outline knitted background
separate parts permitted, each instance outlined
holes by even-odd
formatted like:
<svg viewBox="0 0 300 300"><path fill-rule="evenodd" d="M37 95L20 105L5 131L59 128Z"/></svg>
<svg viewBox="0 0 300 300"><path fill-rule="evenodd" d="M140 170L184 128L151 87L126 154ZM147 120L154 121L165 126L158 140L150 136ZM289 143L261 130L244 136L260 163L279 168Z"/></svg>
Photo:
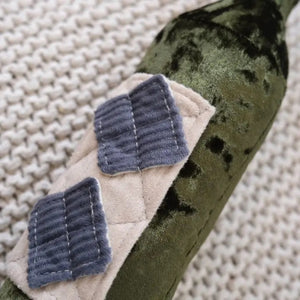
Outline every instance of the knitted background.
<svg viewBox="0 0 300 300"><path fill-rule="evenodd" d="M111 88L115 87L132 73L155 35L166 22L180 13L203 5L213 0L149 0L137 1L133 0L97 1L93 0L71 1L48 1L18 0L20 1L0 1L0 208L0 279L5 276L5 255L14 246L27 224L28 214L36 199L46 194L51 184L65 169L65 164L93 116L93 111ZM176 299L299 299L300 291L300 153L300 8L299 4L290 17L288 23L287 39L290 53L290 70L287 94L275 123L265 143L249 167L209 237L189 267L177 291Z"/></svg>

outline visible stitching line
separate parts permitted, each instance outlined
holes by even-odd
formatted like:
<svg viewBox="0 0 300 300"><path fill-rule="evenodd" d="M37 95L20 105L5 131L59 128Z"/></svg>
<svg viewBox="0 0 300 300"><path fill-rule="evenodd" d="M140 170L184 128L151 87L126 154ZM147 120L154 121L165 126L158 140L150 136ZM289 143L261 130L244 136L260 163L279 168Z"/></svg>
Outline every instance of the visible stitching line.
<svg viewBox="0 0 300 300"><path fill-rule="evenodd" d="M52 272L36 273L32 274L36 277L42 275L54 274L59 273L67 272L71 272L73 271L69 269L65 269L65 270L54 271ZM96 259L98 260L91 261L77 266L73 269L76 269L80 267L92 264L99 262L100 259Z"/></svg>
<svg viewBox="0 0 300 300"><path fill-rule="evenodd" d="M37 255L37 221L38 211L36 211L35 214L34 230L34 233L35 247L34 264L35 267Z"/></svg>
<svg viewBox="0 0 300 300"><path fill-rule="evenodd" d="M129 231L134 227L136 223L140 223L144 221L146 221L149 219L147 218L140 221L136 222L130 222L116 223L111 225L126 224L131 224L131 226L129 230ZM16 263L17 262L27 257L28 255L29 254L24 254L24 255L15 259L9 261L8 264ZM121 244L124 243L126 238L129 233L128 231L127 233L121 241ZM122 246L120 245L117 250ZM81 265L77 266L75 267L80 267ZM117 253L118 252L115 252L115 256ZM95 262L97 262L96 260Z"/></svg>
<svg viewBox="0 0 300 300"><path fill-rule="evenodd" d="M71 272L70 269L65 269L67 270L62 270L50 272L40 273L34 273L33 276L36 277L41 276L39 275L44 275L53 274L67 272Z"/></svg>
<svg viewBox="0 0 300 300"><path fill-rule="evenodd" d="M186 87L183 85L171 80L167 78L165 78L166 83L167 83L172 91L181 95L185 97L199 108L205 104L207 106L207 103L200 103L196 101L192 99L196 97L194 96L187 96L181 91L182 89L183 88L188 91L192 89ZM133 76L137 77L132 79L132 86L136 86L143 83L143 82L152 77L144 76L135 76L141 74L137 73L133 75ZM195 94L199 95L202 99L200 99L200 101L204 100L208 102L209 101L205 99L200 95L202 94L192 91ZM187 117L191 117L195 116L196 117L202 113L202 111L200 111L200 112L193 115L187 115ZM158 81L156 80L152 82L153 85L158 84L162 84ZM148 86L152 83L148 83L150 84L144 86L142 89L148 88ZM206 107L204 110L208 110L210 108ZM174 85L176 84L180 86L178 86Z"/></svg>
<svg viewBox="0 0 300 300"><path fill-rule="evenodd" d="M209 109L207 108L203 110L205 111L201 111L197 114L193 115L182 115L183 119L185 117L197 118L203 113ZM170 115L170 110L166 102L165 96L164 94L164 98L166 106L168 110L171 124L172 128L173 134L175 133L174 130L173 122ZM146 215L146 219L140 221L134 222L113 223L108 223L112 225L117 224L122 224L133 223L133 226L130 228L132 229L134 225L134 223L138 223L149 219L147 217ZM144 197L143 195L143 202L145 207L145 211L146 211L146 207ZM124 242L125 238L124 238L121 244L120 246L119 244L118 250ZM177 143L176 134L175 136L174 134L175 140L176 145ZM24 256L20 258L16 260L14 261L16 261L25 257L26 256ZM142 189L143 187L143 179L142 181ZM93 295L94 296L96 291L95 291ZM162 90L163 94L165 93ZM89 154L91 152L90 150ZM127 233L126 237L128 235ZM194 100L193 102L195 103ZM142 180L142 175L141 178ZM77 191L72 191L75 192ZM13 260L12 262L14 262ZM132 114L133 116L133 113ZM178 148L178 145L177 146Z"/></svg>
<svg viewBox="0 0 300 300"><path fill-rule="evenodd" d="M144 188L143 175L141 170L140 169L140 174L142 189L142 198L144 206L144 216L146 220L147 218L147 210L146 203L144 195Z"/></svg>
<svg viewBox="0 0 300 300"><path fill-rule="evenodd" d="M144 206L144 215L147 219L147 217L146 210L147 212L146 205L144 195L144 188L142 172L140 168L140 164L139 149L138 139L137 135L137 131L135 123L135 119L134 115L132 102L130 97L129 94L127 96L130 103L131 109L131 114L133 122L133 130L135 138L136 144L135 142L136 146L137 164L138 170L140 174L142 189L142 198Z"/></svg>
<svg viewBox="0 0 300 300"><path fill-rule="evenodd" d="M145 200L144 197L144 186L142 173L140 172L141 177L142 189L142 196L144 207L144 211L145 219L140 220L140 221L133 222L107 223L111 225L126 224L130 223L135 224L144 221L148 219L147 213ZM136 141L137 157L139 161L138 152L138 144L136 128L135 123L134 115L131 101L128 95L128 100L130 101L131 107L131 113L133 120L134 133ZM95 240L97 244L98 250L98 258L100 254L99 244L98 244L95 232L95 228L93 214L93 206L91 200L91 196L90 187L89 190L89 194L91 207L91 211L93 224L93 229ZM164 100L169 113L169 117L172 127L173 122L170 115L170 110L167 104L165 96L163 91L160 86L160 89L162 92L164 96ZM199 115L194 116L196 115L189 116L187 117L191 117L195 118L200 115L204 112L208 110L209 109L205 109L205 110L200 112ZM173 126L172 128L173 134L175 133ZM177 144L176 136L175 134L174 139L175 137L175 141ZM139 165L138 167L139 171L140 171ZM101 125L101 121L100 119L100 123ZM188 116L183 116L186 117ZM69 270L64 270L67 271ZM64 271L59 271L62 272Z"/></svg>
<svg viewBox="0 0 300 300"><path fill-rule="evenodd" d="M68 196L68 197L74 194L84 188L88 188L90 186L87 184L83 184L85 185L80 186L77 188L73 190L70 191L68 190L74 188L72 187L67 190L67 192L60 192L44 196L46 197L42 199L44 204L44 202L46 202L45 204L49 204L50 203L58 200L62 198L62 194L63 195L67 194ZM94 150L91 150L87 155L91 152ZM48 199L51 197L53 199ZM39 203L38 201L37 205Z"/></svg>
<svg viewBox="0 0 300 300"><path fill-rule="evenodd" d="M146 205L144 197L144 187L143 178L141 173L140 171L141 176L142 190L142 198L144 206L145 211L144 209L145 218L141 220L133 222L126 222L114 223L110 223L108 222L109 225L115 225L128 224L132 224L132 225L126 235L123 239L116 252L116 254L118 253L126 238L135 224L143 222L148 220L148 217L146 213ZM210 217L216 206L216 204L210 211L205 223L204 224L200 230L201 233L201 231L207 224ZM94 261L89 263L87 263L76 267L80 267L89 264L97 262L98 261ZM22 257L10 262L11 263L15 262L25 257L24 255L23 257ZM66 272L70 270L68 270L64 270L64 271L53 272L51 273ZM49 271L48 273L43 273L38 275L50 274L49 273ZM105 278L107 274L105 274L103 278ZM92 297L95 295L96 291L95 291ZM200 115L203 113L202 112L198 114ZM89 189L89 194L90 192L90 187ZM194 117L196 116L192 116L190 117ZM206 111L207 109L203 110Z"/></svg>
<svg viewBox="0 0 300 300"><path fill-rule="evenodd" d="M140 162L139 153L139 148L137 134L137 130L136 128L134 114L133 109L132 102L129 95L127 95L127 98L130 103L131 110L131 114L133 122L133 129L135 140L136 149L137 163L137 167L140 172L140 165L139 167Z"/></svg>
<svg viewBox="0 0 300 300"><path fill-rule="evenodd" d="M86 155L80 158L71 165L68 167L70 168L76 164L77 164L87 156L91 154L92 152L96 150L98 151L98 146L97 146L93 148L88 152L84 154ZM209 109L205 109L205 110L200 112L200 113L193 115L183 115L182 113L182 117L183 119L186 118L191 118L195 119L199 118L202 114L204 112L208 110ZM107 176L111 176L112 175L106 174ZM127 174L125 173L121 175L123 175L123 176ZM120 174L117 176L121 176Z"/></svg>
<svg viewBox="0 0 300 300"><path fill-rule="evenodd" d="M59 239L65 235L63 234L60 235L54 238L49 241L41 243L39 246L46 246L50 243L57 241ZM80 227L80 229L71 231L73 233L77 234L79 232L85 232L89 231L89 225L85 225L87 226L83 226L82 230ZM32 249L34 248L29 248ZM108 224L110 224L109 222ZM70 234L70 231L69 232Z"/></svg>
<svg viewBox="0 0 300 300"><path fill-rule="evenodd" d="M69 234L68 230L67 219L67 213L66 204L65 195L63 192L63 199L62 199L64 204L65 214L64 218L65 220L65 224L66 234L68 249L69 259L70 267L72 267L71 255L70 246ZM69 271L71 274L72 277L72 270L69 270Z"/></svg>
<svg viewBox="0 0 300 300"><path fill-rule="evenodd" d="M90 186L89 188L89 196L91 212L91 215L93 227L94 238L97 246L98 258L99 260L100 258L100 249L96 233L96 230L94 218L94 211L93 207L91 191Z"/></svg>
<svg viewBox="0 0 300 300"><path fill-rule="evenodd" d="M106 165L108 165L108 160L106 152L106 145L104 141L103 140L102 138L103 150L103 151L105 159ZM99 118L99 126L101 138L103 135L102 126L102 122L100 118L100 115Z"/></svg>
<svg viewBox="0 0 300 300"><path fill-rule="evenodd" d="M149 85L158 85L164 96L164 100L167 108L168 109L169 117L172 129L173 134L175 139L175 143L178 150L178 146L177 139L174 128L174 124L170 114L170 109L167 103L164 91L162 89L159 82L156 80L143 87L142 89L148 88ZM183 94L182 93L176 86L174 88L172 85L173 82L169 82L169 80L167 80L167 84L177 93L186 97L194 104L199 108L203 105L205 105L203 103L199 103L188 97ZM200 110L198 113L190 115L181 115L182 117L193 118L197 118L203 113L210 109L207 107L205 107L204 110ZM141 84L144 80L148 79L141 76L141 77L136 76L137 78L132 79L132 83L136 85ZM124 96L130 97L128 92L127 94L124 94ZM95 149L94 147L94 149L87 153L86 155L87 155L91 152ZM76 163L82 159L80 159L75 162ZM99 115L99 119L100 121L100 117Z"/></svg>
<svg viewBox="0 0 300 300"><path fill-rule="evenodd" d="M197 236L198 235L199 236L204 228L206 227L209 221L211 216L214 211L215 207L216 209L217 204L214 204L216 205L212 208L210 210L205 222L202 226L198 232Z"/></svg>
<svg viewBox="0 0 300 300"><path fill-rule="evenodd" d="M116 257L118 255L121 248L125 242L127 237L131 232L131 231L136 225L138 223L149 220L146 211L147 213L147 208L146 203L144 197L144 186L142 174L141 174L142 194L142 198L145 210L145 219L140 221L134 222L113 223L110 223L108 222L109 225L128 224L132 224L126 235L123 238L121 242L115 252ZM203 113L208 110L208 108L203 111L201 111L197 114L196 115L192 115L184 116L185 117L191 117L196 119L200 117L202 114ZM103 277L100 278L97 282L97 287L108 275L108 273L106 272ZM95 289L91 298L92 299L94 299L97 289ZM212 209L212 212L216 207L217 206L215 203L215 205Z"/></svg>
<svg viewBox="0 0 300 300"><path fill-rule="evenodd" d="M179 148L176 134L175 132L173 120L172 121L171 115L170 108L167 102L166 96L164 91L162 87L161 88L160 84L157 84L159 88L163 95L165 105L167 109L169 117L168 119L170 120L172 131L174 139L175 144L177 148L178 151Z"/></svg>
<svg viewBox="0 0 300 300"><path fill-rule="evenodd" d="M121 242L115 252L115 256L118 256L119 252L121 248L125 242L127 238L127 236L132 232L130 231L134 228L135 224L132 224L132 225L129 229L125 236L123 238ZM104 274L102 278L100 277L98 281L97 282L96 286L97 286L108 276L108 272L104 273ZM94 297L97 291L97 289L95 289L91 298L92 299L94 299Z"/></svg>
<svg viewBox="0 0 300 300"><path fill-rule="evenodd" d="M111 134L108 135L109 140L112 141L119 139L123 135L128 133L132 131L131 127L130 129L125 130L120 133L119 133L115 135L114 133L113 138ZM162 123L164 123L169 120L168 116L167 118L158 121L154 121L150 124L152 125L156 125ZM146 124L139 126L139 130L142 129L149 127L149 124Z"/></svg>
<svg viewBox="0 0 300 300"><path fill-rule="evenodd" d="M91 216L92 220L94 237L96 242L97 246L98 257L97 260L79 265L74 268L77 268L94 263L95 263L100 260L100 249L98 241L96 234L96 231L94 219L94 211L93 207L92 198L90 187L89 188L89 196L91 212ZM62 199L63 200L65 212L65 217L64 215L65 223L66 233L68 248L69 257L70 265L71 267L71 261L70 246L68 228L67 224L66 207L66 203L64 195ZM72 270L68 269L64 269L66 270L61 270L53 272L38 273L34 273L34 277L35 276L60 273L65 272L70 272L72 277ZM36 232L36 218L35 220L35 234ZM36 253L37 251L37 243L35 242L36 244ZM37 219L37 211L35 215ZM36 240L36 234L35 236L35 240Z"/></svg>

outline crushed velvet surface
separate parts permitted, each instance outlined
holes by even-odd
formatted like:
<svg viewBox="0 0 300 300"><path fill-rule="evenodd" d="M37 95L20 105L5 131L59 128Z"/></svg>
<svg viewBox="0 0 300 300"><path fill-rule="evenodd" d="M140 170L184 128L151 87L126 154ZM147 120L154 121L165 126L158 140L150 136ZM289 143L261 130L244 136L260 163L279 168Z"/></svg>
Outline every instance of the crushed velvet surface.
<svg viewBox="0 0 300 300"><path fill-rule="evenodd" d="M171 299L186 267L207 236L226 202L250 161L268 133L285 92L287 72L287 52L284 40L284 24L289 12L298 0L226 0L183 15L168 24L158 35L138 68L138 72L145 72L155 74L161 73L199 93L217 107L217 111L180 174L168 192L156 215L135 246L119 272L106 298L107 300L124 299ZM9 280L5 282L5 289L1 289L0 295L13 295L4 299L23 299L23 294L18 298L18 291ZM274 3L280 4L279 10Z"/></svg>
<svg viewBox="0 0 300 300"><path fill-rule="evenodd" d="M293 1L284 1L284 15L274 1L242 0L226 0L207 7L183 14L168 24L158 35L138 68L138 72L162 73L174 80L187 86L198 92L216 106L217 111L197 145L190 158L169 190L161 206L153 220L135 246L119 272L107 296L106 300L125 299L171 299L186 267L207 236L221 211L250 161L264 140L272 124L285 92L288 69L287 49L284 39L284 26L287 13L297 3Z"/></svg>
<svg viewBox="0 0 300 300"><path fill-rule="evenodd" d="M20 289L18 289L10 279L6 279L2 286L0 290L0 299L3 300L25 300L29 299L27 295L23 293Z"/></svg>

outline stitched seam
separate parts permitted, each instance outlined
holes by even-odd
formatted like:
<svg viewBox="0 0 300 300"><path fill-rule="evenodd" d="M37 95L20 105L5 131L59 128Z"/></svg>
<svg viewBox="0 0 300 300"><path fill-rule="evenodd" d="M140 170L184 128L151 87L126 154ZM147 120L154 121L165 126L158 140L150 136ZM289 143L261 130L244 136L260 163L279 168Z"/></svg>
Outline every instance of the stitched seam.
<svg viewBox="0 0 300 300"><path fill-rule="evenodd" d="M142 219L137 221L131 222L118 222L112 223L108 222L109 225L113 225L130 224L135 224L139 223L148 219L147 213L147 209L146 204L144 197L144 186L142 174L141 173L141 177L142 189L143 189L142 194L142 198L144 206L144 212L145 218ZM206 110L201 111L198 115L184 116L185 117L189 117L196 118L209 109L204 109ZM76 192L76 190L75 190L70 193L72 193ZM89 191L90 193L90 189L89 187ZM53 200L55 200L54 198ZM133 112L132 113L133 115ZM98 246L98 243L97 244Z"/></svg>
<svg viewBox="0 0 300 300"><path fill-rule="evenodd" d="M134 222L130 228L130 229L124 237L121 242L115 253L117 254L119 251L121 247L126 240L127 236L131 233L131 229L135 226L136 223L140 223L148 220L147 216L146 218L138 222ZM34 276L45 275L49 274L53 274L65 272L69 272L71 270L67 269L66 270L62 270L54 272L48 272L36 274L34 274ZM97 260L93 261L76 266L75 268L77 268L94 263L98 262L100 260ZM15 260L10 262L11 263L15 262L21 259L26 257L26 255L24 255L24 256ZM103 278L106 278L104 277L108 274L105 274ZM127 222L122 223L125 224L127 224Z"/></svg>
<svg viewBox="0 0 300 300"><path fill-rule="evenodd" d="M125 236L124 237L120 244L119 245L115 252L115 255L118 256L120 250L124 243L127 239L128 235L132 232L131 231L135 225L136 224L132 224L132 225ZM107 271L106 273L104 273L103 277L100 277L99 280L95 286L98 286L108 275ZM97 289L95 289L91 298L92 299L94 299L94 297L97 291Z"/></svg>
<svg viewBox="0 0 300 300"><path fill-rule="evenodd" d="M56 201L62 198L62 195L67 194L68 196L68 197L74 194L84 188L88 188L90 186L87 184L85 184L73 190L65 192L60 192L48 195L43 198L43 204L48 204L54 201ZM87 154L87 155L91 152L97 148L94 148L94 149ZM53 199L48 199L51 197ZM44 199L45 201L47 203L44 203ZM71 189L70 187L69 189Z"/></svg>
<svg viewBox="0 0 300 300"><path fill-rule="evenodd" d="M111 224L121 224L134 223L132 224L138 223L138 222L125 222L121 223L108 223ZM183 115L183 117L189 117L196 118L198 115L197 113L197 115L190 115L192 116L187 115ZM119 249L124 242L125 238L122 241L122 242L118 248L118 251ZM139 221L140 222L148 219L146 216L146 219ZM199 114L200 116L200 114L204 113L203 112L202 110ZM143 196L144 206L145 204L144 198ZM171 123L173 122L171 118L170 119ZM130 230L132 229L134 225L130 228ZM168 107L167 105L168 112L170 112L168 108ZM142 188L143 186L143 181L142 183ZM128 233L126 236L127 238ZM166 98L165 101L166 103ZM206 108L205 111L207 110ZM95 293L94 291L94 293L93 296ZM206 225L205 223L204 225ZM176 136L175 137L176 139Z"/></svg>
<svg viewBox="0 0 300 300"><path fill-rule="evenodd" d="M127 97L127 98L130 104L131 109L131 113L133 124L133 131L135 139L136 152L137 166L137 167L140 172L140 165L139 167L140 163L139 152L139 147L137 133L137 129L135 123L135 119L133 109L132 102L128 94Z"/></svg>
<svg viewBox="0 0 300 300"><path fill-rule="evenodd" d="M114 137L111 137L111 133L110 133L103 137L105 138L109 138L110 142L112 139L112 141L116 140L122 136L123 135L132 131L132 129L129 129L125 130L118 134L113 136ZM151 122L151 126L156 125L163 123L165 123L165 121L169 120L168 116L167 118L157 121L155 121ZM142 129L149 127L149 125L148 123L140 126L139 125L139 130Z"/></svg>
<svg viewBox="0 0 300 300"><path fill-rule="evenodd" d="M67 219L67 210L66 205L65 194L63 194L63 198L62 198L64 206L65 214L64 218L65 220L66 237L67 241L68 249L69 259L70 267L72 267L71 255L70 246L69 234L68 230ZM72 270L68 270L71 274L72 277Z"/></svg>
<svg viewBox="0 0 300 300"><path fill-rule="evenodd" d="M211 208L205 222L200 229L198 233L198 237L200 235L202 231L207 225L213 212L217 205L217 201L215 205L212 209Z"/></svg>
<svg viewBox="0 0 300 300"><path fill-rule="evenodd" d="M73 231L68 230L69 233L73 233L77 234L79 232L85 232L89 230L90 225L84 225L82 229L75 230L71 230ZM49 241L41 243L39 246L46 246L48 244L58 240L59 239L65 235L63 234L60 235L54 238ZM109 222L108 224L110 224Z"/></svg>
<svg viewBox="0 0 300 300"><path fill-rule="evenodd" d="M171 111L169 105L168 105L165 93L159 82L155 81L151 83L148 83L150 84L144 86L141 90L147 89L148 87L152 85L156 85L160 90L163 96L164 103L168 113L168 118L164 120L167 120L171 121L170 122L171 127L175 145L178 151L179 147L176 133L175 131L174 122L171 116ZM132 104L131 98L129 93L123 95L126 97L130 103L132 120L133 120L133 129L135 140L136 152L138 164L137 168L140 170L139 144L138 142L137 131ZM103 131L101 118L102 117L98 116L99 124L99 132L100 130L101 141L103 145L103 152L105 160L106 165L108 165L108 156L106 152L106 145L104 141L103 140ZM196 118L200 116L200 115L209 109L206 107L201 111L195 114L189 115L181 115L182 118L187 117ZM195 104L196 104L198 108L200 106L195 102L191 100L190 101ZM115 135L115 139L116 139L123 134L123 133L116 136ZM94 150L93 148L87 155ZM125 132L129 132L131 130L129 130ZM158 123L160 122L156 122L154 123ZM143 127L146 126L145 124ZM165 121L163 120L161 122Z"/></svg>
<svg viewBox="0 0 300 300"><path fill-rule="evenodd" d="M34 230L34 233L35 247L34 264L34 266L36 265L37 251L37 221L38 211L36 211L35 214Z"/></svg>
<svg viewBox="0 0 300 300"><path fill-rule="evenodd" d="M128 99L130 103L132 120L133 120L133 133L134 131L136 149L137 163L138 170L140 173L141 182L142 188L142 197L144 208L144 214L145 218L147 218L146 211L146 205L144 197L143 179L142 172L140 168L140 162L139 151L139 147L137 133L137 129L135 123L135 119L133 109L132 102L129 95L127 95Z"/></svg>
<svg viewBox="0 0 300 300"><path fill-rule="evenodd" d="M106 152L106 145L103 138L102 137L103 151L103 152L105 160L106 165L110 164L108 162L108 158ZM100 116L99 117L99 122L100 136L103 137L102 124L102 122Z"/></svg>
<svg viewBox="0 0 300 300"><path fill-rule="evenodd" d="M137 85L141 83L145 80L149 78L150 77L145 77L142 75L141 77L141 74L134 74L135 78L132 79L132 86ZM193 114L189 114L185 115L180 113L183 119L185 117L188 118L197 118L202 114L206 112L210 108L206 107L205 108L201 110L197 113ZM171 82L168 80L169 85L172 90L177 93L181 95L186 96L181 92L177 90L179 89L175 86L176 87L171 86L173 85L173 82ZM190 98L187 98L188 100L194 104L199 108L201 108L201 105L204 105L204 103L199 103ZM82 160L85 157L81 157L81 158L74 162L73 165ZM91 150L84 156L90 155L89 154L97 148L95 148ZM208 105L206 104L205 104L206 106ZM70 167L72 166L71 164Z"/></svg>
<svg viewBox="0 0 300 300"><path fill-rule="evenodd" d="M177 93L182 96L183 96L188 99L191 103L195 104L200 110L199 112L192 114L184 115L180 113L182 117L186 116L187 117L194 117L196 118L204 112L204 111L209 110L209 107L206 106L209 104L205 103L205 101L209 102L207 100L202 97L199 93L193 92L198 95L203 99L199 100L203 103L199 103L199 102L194 100L190 97L183 94L177 86L173 86L175 82L168 79L167 78L167 82L169 86L169 87L173 93ZM187 90L191 90L189 88L185 87L183 87ZM205 105L205 108L202 108L203 105ZM176 97L174 95L174 97L176 101ZM137 81L137 82L141 83L142 82ZM160 84L158 81L157 84ZM203 102L204 99L204 104ZM181 85L180 83L179 85Z"/></svg>
<svg viewBox="0 0 300 300"><path fill-rule="evenodd" d="M96 233L96 230L94 216L94 211L92 199L92 195L90 187L89 188L89 197L90 203L92 224L94 236L97 247L98 256L96 260L79 265L75 266L73 269L92 264L97 262L101 260L100 254L101 254L99 245ZM67 223L67 213L66 206L65 193L63 193L63 195L62 199L64 204L65 214L64 218L65 220L65 224L67 241L68 247L69 257L70 267L71 265L71 259L70 248L69 233ZM66 270L62 270L51 272L37 273L33 272L33 276L37 276L50 274L54 274L66 272L70 272L72 277L72 270L68 269L64 269ZM39 212L36 212L36 219L37 217L37 213ZM36 236L35 235L35 240L36 240ZM37 247L36 248L36 253L37 251ZM37 221L35 221L36 225ZM36 247L37 243L36 241Z"/></svg>
<svg viewBox="0 0 300 300"><path fill-rule="evenodd" d="M21 260L26 258L28 255L26 254L22 256L8 262L8 264L12 264L17 262ZM121 246L122 243L123 244L124 243L126 238L130 232L130 231L135 225L135 223L133 223L128 232L122 240L122 241L120 245L115 253L115 254L119 253L117 252ZM145 220L142 220L138 222L135 222L137 223L139 223L147 220L148 219L143 219ZM125 223L121 223L123 224L127 224L127 222L123 222ZM81 267L79 266L78 266L76 267ZM128 224L130 224L129 222Z"/></svg>
<svg viewBox="0 0 300 300"><path fill-rule="evenodd" d="M96 231L94 216L94 212L92 198L90 187L89 188L89 196L91 212L92 225L93 229L94 237L97 247L98 257L98 261L100 258L100 250L99 243L97 238Z"/></svg>
<svg viewBox="0 0 300 300"><path fill-rule="evenodd" d="M88 152L84 154L84 156L80 158L71 165L69 165L69 169L70 168L81 161L82 160L87 156L91 154L94 151L98 149L97 146L95 147ZM189 118L196 119L201 116L204 112L208 111L208 109L206 109L197 114L191 115L182 115L183 120L185 118ZM121 176L123 175L123 177L126 173L125 174L120 174L117 176ZM106 174L106 176L111 176L113 175Z"/></svg>
<svg viewBox="0 0 300 300"><path fill-rule="evenodd" d="M146 200L145 202L144 193L144 184L143 180L142 171L140 171L141 180L142 188L142 198L144 206L144 218L136 221L128 222L117 222L111 223L113 222L106 222L110 225L114 225L131 224L136 224L141 222L144 221L148 220L147 209ZM197 117L193 116L190 116L190 117L195 119L197 118L203 113L209 109L204 109Z"/></svg>
<svg viewBox="0 0 300 300"><path fill-rule="evenodd" d="M129 224L133 224L131 228L133 228L134 225L143 221L144 221L148 220L146 202L145 203L144 192L144 184L143 179L142 172L140 172L142 188L142 198L144 206L144 213L145 217L142 219L137 221L131 222L123 222L109 223L107 224L114 225ZM99 256L99 250L100 252L99 246L95 233L94 221L93 214L93 208L91 200L91 196L90 187L89 188L89 192L91 207L91 213L93 225L94 234L95 238L98 248L98 258ZM38 275L51 274L61 272L66 272L70 270L63 270L63 271L43 273L42 273ZM78 266L76 266L77 268L85 265L97 262L98 261L95 261L88 263ZM124 240L123 238L122 243L124 242L125 238L124 236ZM74 190L73 192L75 192Z"/></svg>
<svg viewBox="0 0 300 300"><path fill-rule="evenodd" d="M132 222L114 223L109 223L110 225L127 224L131 223L132 225L125 236L123 238L116 251L115 250L115 255L118 256L120 249L123 245L126 240L127 237L131 231L136 225L136 223L138 223L149 220L147 214L147 209L146 203L144 197L144 185L142 177L141 176L142 192L142 198L145 209L145 219L137 222ZM100 278L97 282L97 287L108 275L108 273L106 272L103 277ZM92 299L96 299L94 298L97 291L97 289L95 289L91 298ZM202 112L198 114L195 117L193 116L195 119L199 117L202 113ZM215 204L215 205L212 209L212 211L216 208L217 204ZM126 258L125 259L126 261Z"/></svg>
<svg viewBox="0 0 300 300"><path fill-rule="evenodd" d="M172 131L174 139L174 140L177 150L179 149L176 133L175 132L174 123L171 117L171 113L170 108L167 102L166 96L164 91L160 84L157 84L157 85L162 93L163 95L164 102L168 113L169 118L168 116L168 118L170 121Z"/></svg>
<svg viewBox="0 0 300 300"><path fill-rule="evenodd" d="M133 130L135 138L136 143L136 147L137 163L138 170L140 173L141 182L142 188L142 197L144 208L144 214L145 218L147 218L146 209L146 205L144 197L144 189L142 172L140 168L140 162L139 151L139 147L137 133L137 129L135 123L135 119L133 109L132 102L129 95L128 94L128 99L130 103L131 109L131 114L133 122Z"/></svg>
<svg viewBox="0 0 300 300"><path fill-rule="evenodd" d="M67 223L67 214L65 197L65 193L63 193L62 201L63 201L65 213L64 218L65 221L66 237L68 248L69 260L70 266L71 268L71 261L70 246L69 235ZM70 272L72 277L72 270L68 269L52 272L36 273L36 266L35 268L36 263L36 259L34 259L34 269L33 276L37 277L38 276L43 275L60 273L65 272ZM34 227L35 235L35 258L37 255L37 248L36 229L36 224L37 222L35 218L35 229ZM38 212L35 213L36 218L37 218L37 214ZM52 200L58 200L56 199L58 198L54 199Z"/></svg>
<svg viewBox="0 0 300 300"><path fill-rule="evenodd" d="M66 272L71 272L70 269L67 269L63 270L50 272L38 273L31 274L35 277L37 277L43 275L54 274Z"/></svg>
<svg viewBox="0 0 300 300"><path fill-rule="evenodd" d="M68 269L64 269L66 270L62 270L50 272L38 273L32 275L36 277L38 276L43 275L53 274L67 272L72 272L72 270ZM92 264L99 262L99 259L92 261L82 264L79 265L74 267L73 269L76 269L81 267L84 266Z"/></svg>
<svg viewBox="0 0 300 300"><path fill-rule="evenodd" d="M140 171L140 175L142 188L142 197L144 208L144 217L146 221L147 219L147 208L145 199L144 194L144 187L143 176L142 171Z"/></svg>
<svg viewBox="0 0 300 300"><path fill-rule="evenodd" d="M132 225L129 230L131 230L136 223L140 223L149 219L147 218L140 221L136 222L126 222L113 224L111 225L126 224L132 224ZM14 263L23 259L27 257L28 255L29 254L24 254L24 255L15 259L9 261L8 264ZM128 232L122 240L122 244L124 242L126 237L127 237L128 234ZM117 252L114 253L117 254ZM77 267L79 267L78 265Z"/></svg>

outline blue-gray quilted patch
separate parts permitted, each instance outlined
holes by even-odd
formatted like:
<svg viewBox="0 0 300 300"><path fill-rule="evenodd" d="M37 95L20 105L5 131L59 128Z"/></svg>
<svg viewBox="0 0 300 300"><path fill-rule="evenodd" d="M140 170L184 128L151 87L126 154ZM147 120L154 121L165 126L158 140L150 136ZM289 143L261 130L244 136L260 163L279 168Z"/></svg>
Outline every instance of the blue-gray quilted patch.
<svg viewBox="0 0 300 300"><path fill-rule="evenodd" d="M99 106L95 113L94 127L98 143L98 164L100 168L104 173L113 174L130 171L137 171L146 168L163 165L172 165L184 159L189 153L186 143L182 126L182 120L178 109L176 105L167 83L162 75L156 75L139 85L128 94L124 94L109 100L103 104Z"/></svg>
<svg viewBox="0 0 300 300"><path fill-rule="evenodd" d="M111 260L111 250L107 236L107 227L100 197L100 193L98 183L95 178L86 178L86 179L66 190L65 192L49 195L39 200L31 213L29 224L29 236L28 283L31 288L37 288L55 282L66 280L73 280L79 277L104 272L108 264Z"/></svg>

